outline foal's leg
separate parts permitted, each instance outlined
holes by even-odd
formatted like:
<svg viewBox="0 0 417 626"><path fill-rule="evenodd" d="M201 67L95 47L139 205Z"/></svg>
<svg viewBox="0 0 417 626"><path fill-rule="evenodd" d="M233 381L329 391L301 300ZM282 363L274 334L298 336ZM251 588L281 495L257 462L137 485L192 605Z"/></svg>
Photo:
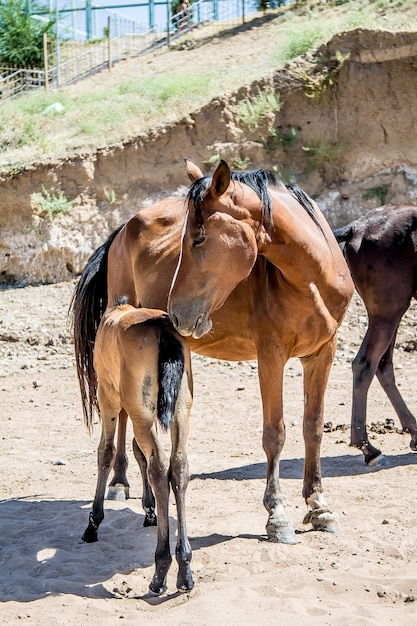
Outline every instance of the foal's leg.
<svg viewBox="0 0 417 626"><path fill-rule="evenodd" d="M375 374L381 362L385 355L390 355L390 347L393 343L401 316L394 319L385 320L371 316L369 318L368 328L359 350L352 363L353 379L352 413L351 426L351 445L361 449L364 455L366 464L378 466L383 466L386 462L380 450L370 444L366 427L367 397L369 388ZM386 372L389 378L389 371L392 366L392 353L387 362L387 368ZM383 380L378 376L389 398L388 392L384 384L388 378Z"/></svg>
<svg viewBox="0 0 417 626"><path fill-rule="evenodd" d="M379 381L391 403L402 425L403 431L411 434L411 439L410 446L412 450L417 451L417 425L415 417L408 408L401 395L395 381L395 377L393 365L393 351L397 332L397 328L388 349L382 357L377 367L376 375Z"/></svg>
<svg viewBox="0 0 417 626"><path fill-rule="evenodd" d="M270 541L293 544L297 542L292 523L285 512L279 482L279 460L285 441L285 427L283 415L283 405L282 394L284 361L274 348L266 344L258 348L258 370L263 406L263 437L262 441L267 460L267 479L263 502L269 514L266 527L267 535Z"/></svg>
<svg viewBox="0 0 417 626"><path fill-rule="evenodd" d="M90 543L98 540L98 528L104 517L104 499L106 486L109 474L115 457L114 438L117 420L117 416L121 407L116 408L107 402L99 388L99 401L102 424L102 430L101 437L98 449L98 474L96 490L92 508L89 517L89 523L82 537L84 541Z"/></svg>
<svg viewBox="0 0 417 626"><path fill-rule="evenodd" d="M125 500L129 498L129 484L126 473L128 465L128 458L126 452L126 432L128 415L124 409L120 410L117 432L117 443L115 460L114 465L114 475L109 485L107 496L108 499L113 500Z"/></svg>
<svg viewBox="0 0 417 626"><path fill-rule="evenodd" d="M177 588L181 591L187 591L193 589L194 583L190 566L192 556L192 552L186 529L185 502L185 495L189 480L189 469L186 451L186 445L189 429L189 417L191 406L191 393L188 388L187 374L183 378L180 392L177 403L176 423L171 427L172 449L170 467L170 481L176 502L177 514L177 534L176 557L178 565Z"/></svg>
<svg viewBox="0 0 417 626"><path fill-rule="evenodd" d="M155 512L155 498L149 483L147 462L145 457L138 445L135 438L133 440L133 452L140 469L142 477L143 488L142 505L145 512L144 527L155 526L157 525L157 518Z"/></svg>
<svg viewBox="0 0 417 626"><path fill-rule="evenodd" d="M148 419L137 413L130 412L135 436L139 447L147 458L149 480L155 495L158 515L157 538L157 544L155 554L155 572L149 588L151 594L158 595L166 590L166 584L167 574L172 561L169 542L169 464L161 447L158 440L155 425L152 425L152 418Z"/></svg>
<svg viewBox="0 0 417 626"><path fill-rule="evenodd" d="M304 371L304 406L303 433L305 445L305 458L303 492L303 496L311 509L304 518L304 523L312 523L313 529L333 532L337 531L336 516L328 507L324 497L321 479L321 472L320 453L324 422L324 397L336 347L336 337L326 344L314 355L301 359Z"/></svg>

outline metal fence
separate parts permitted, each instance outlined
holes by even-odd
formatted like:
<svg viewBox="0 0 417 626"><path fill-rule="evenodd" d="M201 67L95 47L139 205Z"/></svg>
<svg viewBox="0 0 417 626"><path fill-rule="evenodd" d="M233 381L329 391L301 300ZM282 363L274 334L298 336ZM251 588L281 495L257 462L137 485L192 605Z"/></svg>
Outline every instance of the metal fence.
<svg viewBox="0 0 417 626"><path fill-rule="evenodd" d="M171 42L181 37L198 37L210 35L210 28L217 30L238 25L244 22L248 10L244 0L198 0L188 6L182 4L174 15L168 3L167 20L160 25L148 26L115 12L108 11L107 26L104 30L106 36L99 42L83 41L69 41L67 37L49 41L44 37L44 69L0 67L0 103L22 94L41 88L47 89L68 85L106 68L111 69L114 64L129 57L145 54L163 46L171 45ZM61 33L68 32L61 29Z"/></svg>

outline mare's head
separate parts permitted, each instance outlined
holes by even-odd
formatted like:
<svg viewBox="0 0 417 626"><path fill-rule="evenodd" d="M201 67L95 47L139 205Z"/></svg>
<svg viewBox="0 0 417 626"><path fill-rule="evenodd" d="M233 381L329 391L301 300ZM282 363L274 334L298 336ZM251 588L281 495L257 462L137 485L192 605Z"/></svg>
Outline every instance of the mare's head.
<svg viewBox="0 0 417 626"><path fill-rule="evenodd" d="M175 327L180 334L198 339L211 329L210 314L221 307L234 288L249 275L257 258L260 233L265 231L261 225L264 218L264 199L256 188L243 182L237 173L232 174L226 162L222 160L212 176L204 176L197 166L187 159L187 172L192 183L189 189L186 201L187 207L183 230L180 257L171 288L168 303L168 312Z"/></svg>

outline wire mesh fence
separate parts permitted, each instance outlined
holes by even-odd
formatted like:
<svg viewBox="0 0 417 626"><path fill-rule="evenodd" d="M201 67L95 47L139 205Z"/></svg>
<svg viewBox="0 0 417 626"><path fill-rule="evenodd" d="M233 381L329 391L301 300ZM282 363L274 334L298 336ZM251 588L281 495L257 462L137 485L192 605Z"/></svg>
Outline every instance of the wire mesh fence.
<svg viewBox="0 0 417 626"><path fill-rule="evenodd" d="M145 54L163 46L169 46L171 42L181 37L188 36L198 37L203 31L205 36L210 36L210 31L235 26L244 22L247 16L256 12L256 4L247 5L248 0L196 0L190 4L189 0L182 0L173 11L171 4L166 4L166 20L159 24L148 25L112 11L107 11L107 25L103 30L105 36L98 41L91 40L77 41L68 39L69 27L61 28L61 36L51 41L44 37L44 68L12 68L0 67L0 103L20 95L41 88L50 89L73 83L103 69L110 69L118 62L133 56ZM71 32L74 34L82 32L74 26Z"/></svg>

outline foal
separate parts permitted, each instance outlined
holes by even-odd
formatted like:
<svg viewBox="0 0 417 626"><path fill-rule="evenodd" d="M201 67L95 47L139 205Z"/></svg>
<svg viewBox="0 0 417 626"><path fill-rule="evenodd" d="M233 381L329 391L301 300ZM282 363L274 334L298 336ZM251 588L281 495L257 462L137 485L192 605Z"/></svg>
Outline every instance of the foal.
<svg viewBox="0 0 417 626"><path fill-rule="evenodd" d="M187 342L175 333L166 313L153 309L137 309L124 303L123 297L115 307L106 311L99 326L94 349L94 366L98 381L98 401L102 430L98 453L98 477L96 491L89 522L82 539L89 543L97 541L99 526L104 517L104 497L107 480L115 458L114 436L119 416L123 419L129 414L133 425L136 458L141 457L144 472L155 494L158 516L157 545L155 555L155 572L149 588L152 594L158 595L166 589L167 573L172 561L169 543L169 493L171 484L176 501L178 534L176 552L178 567L177 588L184 591L192 589L194 584L190 567L191 549L186 531L185 514L185 492L190 479L185 447L189 429L189 417L192 401L192 379L190 354ZM145 525L156 524L153 495L145 485L143 502L146 513ZM158 437L158 423L165 430L170 429L172 446L169 464Z"/></svg>

